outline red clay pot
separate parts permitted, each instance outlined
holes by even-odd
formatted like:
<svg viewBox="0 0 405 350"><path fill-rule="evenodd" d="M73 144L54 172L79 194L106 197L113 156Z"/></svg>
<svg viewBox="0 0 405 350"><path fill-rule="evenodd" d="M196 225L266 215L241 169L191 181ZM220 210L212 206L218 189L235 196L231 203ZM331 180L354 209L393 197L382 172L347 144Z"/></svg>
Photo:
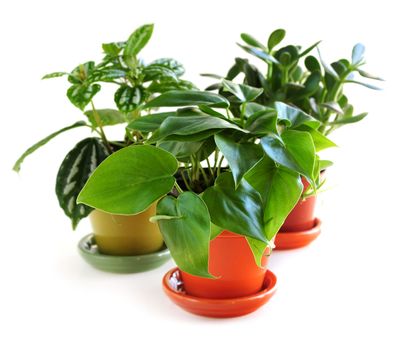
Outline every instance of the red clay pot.
<svg viewBox="0 0 405 350"><path fill-rule="evenodd" d="M255 262L254 257L244 236L238 235L228 231L224 231L210 242L209 269L210 273L218 278L212 279L195 276L181 270L181 278L183 282L185 291L189 295L203 298L218 299L236 298L251 295L259 292L262 288L266 272L266 267L268 262L270 250L266 249L262 259L262 264L263 268L258 267Z"/></svg>
<svg viewBox="0 0 405 350"><path fill-rule="evenodd" d="M299 201L287 217L285 221L280 230L280 232L290 232L303 231L311 229L315 226L315 208L317 196L312 196L303 200L299 200ZM304 187L303 191L305 192L310 185L308 181L303 177L301 177ZM325 175L323 170L321 173L321 179Z"/></svg>

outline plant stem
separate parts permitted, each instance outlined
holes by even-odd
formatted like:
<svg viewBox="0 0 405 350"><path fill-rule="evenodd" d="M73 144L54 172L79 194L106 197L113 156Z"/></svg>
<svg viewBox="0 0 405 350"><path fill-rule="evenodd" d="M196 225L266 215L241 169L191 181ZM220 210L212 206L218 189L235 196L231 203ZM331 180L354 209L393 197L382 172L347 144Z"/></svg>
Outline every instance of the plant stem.
<svg viewBox="0 0 405 350"><path fill-rule="evenodd" d="M179 194L183 193L183 191L179 185L178 184L176 180L174 184L174 185Z"/></svg>
<svg viewBox="0 0 405 350"><path fill-rule="evenodd" d="M219 162L217 169L217 178L220 174L221 170L221 166L224 159L224 156L222 156Z"/></svg>
<svg viewBox="0 0 405 350"><path fill-rule="evenodd" d="M90 100L90 101L92 108L93 114L97 124L101 138L106 147L110 152L111 153L113 153L113 151L107 139L102 126L100 117L96 109L92 100Z"/></svg>

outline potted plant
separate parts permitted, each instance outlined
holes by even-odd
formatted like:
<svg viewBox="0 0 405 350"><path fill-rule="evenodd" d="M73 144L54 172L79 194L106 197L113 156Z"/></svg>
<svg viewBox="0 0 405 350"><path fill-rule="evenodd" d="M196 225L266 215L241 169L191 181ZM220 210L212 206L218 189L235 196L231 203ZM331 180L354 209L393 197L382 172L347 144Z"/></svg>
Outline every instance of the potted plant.
<svg viewBox="0 0 405 350"><path fill-rule="evenodd" d="M190 311L200 314L218 317L234 316L253 311L270 297L274 290L275 277L271 278L265 268L271 248L271 243L287 215L300 198L303 189L301 174L315 187L320 162L315 148L330 142L325 136L314 140L312 133L319 125L318 121L300 110L280 102L276 108L264 106L255 102L263 93L263 89L223 80L223 87L230 94L229 98L203 91L169 91L148 102L144 108L167 107L184 107L166 114L150 115L133 121L127 127L150 133L145 145L135 145L121 150L108 157L94 172L79 195L78 202L115 214L137 214L158 199L157 212L150 220L158 223L167 246L180 271L170 271L164 278L165 291L176 302ZM232 113L230 101L238 101L240 114ZM184 286L185 294L174 292L180 283ZM304 126L309 129L300 130Z"/></svg>
<svg viewBox="0 0 405 350"><path fill-rule="evenodd" d="M70 72L58 72L45 75L43 79L66 76L69 84L67 95L69 101L83 113L84 120L79 121L52 134L38 142L22 154L15 164L13 169L18 172L25 158L55 137L63 132L80 127L86 127L96 135L83 139L69 151L60 166L56 180L56 193L60 206L71 220L73 229L77 227L80 220L90 215L94 236L86 236L80 243L80 248L86 259L103 269L132 271L142 267L125 263L123 258L112 260L103 256L137 256L135 262L139 261L139 255L157 252L154 256L161 263L169 258L169 251L159 252L165 246L157 224L149 222L148 217L155 214L156 203L149 203L142 213L132 216L112 215L92 208L84 204L76 204L77 197L88 178L101 162L116 151L132 145L139 145L145 143L145 136L138 130L125 128L132 121L141 119L149 112L144 107L150 99L164 92L172 90L193 89L193 84L181 78L185 70L178 61L168 58L157 59L147 64L140 59L139 54L153 34L153 25L147 24L136 29L126 41L101 44L104 55L100 63L89 61L79 65ZM95 107L94 97L100 91L103 84L109 84L117 87L113 97L115 108L99 109ZM123 138L118 141L108 138L105 131L106 127L119 124L123 125ZM144 257L145 268L152 267L154 259ZM97 255L92 251L95 243L101 256Z"/></svg>
<svg viewBox="0 0 405 350"><path fill-rule="evenodd" d="M245 44L237 44L247 52L265 62L266 68L264 74L246 59L236 58L234 64L228 72L226 79L233 80L242 74L244 84L264 90L257 101L266 106L276 106L280 102L297 108L316 119L319 123L318 127L311 130L306 126L301 126L300 130L310 132L315 139L326 136L341 126L357 122L366 117L367 113L355 114L353 106L349 101L344 89L346 84L358 84L377 91L379 88L357 79L357 75L367 79L383 80L363 70L365 50L363 44L358 44L353 47L351 60L343 58L329 64L323 60L318 49L318 58L310 54L320 43L319 41L304 50L298 45L287 45L280 48L276 48L285 37L285 30L279 29L270 34L266 46L249 34L243 33L241 37ZM308 244L320 233L320 220L315 218L316 191L324 182L324 173L326 168L333 163L329 161L322 161L315 188L303 177L304 190L300 200L292 211L287 217L280 231L290 235L277 235L276 247L280 249L296 248ZM214 84L207 90L218 89L221 94L228 95L221 84ZM238 113L239 105L236 100L233 111Z"/></svg>

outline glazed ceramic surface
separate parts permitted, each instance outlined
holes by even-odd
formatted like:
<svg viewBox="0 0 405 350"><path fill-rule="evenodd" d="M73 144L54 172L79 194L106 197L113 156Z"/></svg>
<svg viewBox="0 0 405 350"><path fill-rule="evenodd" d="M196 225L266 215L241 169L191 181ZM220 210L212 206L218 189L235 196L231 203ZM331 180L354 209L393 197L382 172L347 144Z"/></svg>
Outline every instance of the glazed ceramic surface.
<svg viewBox="0 0 405 350"><path fill-rule="evenodd" d="M103 254L99 251L97 244L94 238L94 235L90 234L81 239L78 245L79 253L89 264L98 269L105 271L119 273L132 273L146 271L156 268L162 265L171 258L169 250L164 246L158 251L153 253L130 256L115 256Z"/></svg>
<svg viewBox="0 0 405 350"><path fill-rule="evenodd" d="M89 216L99 251L105 254L114 255L136 255L149 253L157 251L163 246L163 238L156 223L149 222L149 218L155 214L156 210L156 204L154 204L141 214L127 216L121 215L114 215L97 210L93 210Z"/></svg>
<svg viewBox="0 0 405 350"><path fill-rule="evenodd" d="M248 314L256 310L269 301L276 291L277 279L275 275L269 270L265 271L263 283L259 291L247 296L236 298L219 299L211 298L202 298L190 295L185 291L180 271L176 267L167 272L162 281L164 291L169 298L176 304L188 312L202 316L220 318L235 317Z"/></svg>
<svg viewBox="0 0 405 350"><path fill-rule="evenodd" d="M205 298L234 298L253 294L258 292L262 287L270 250L268 248L262 258L262 264L263 268L258 267L245 237L228 231L224 231L210 242L209 263L209 270L212 275L218 277L214 279L205 278L191 275L182 271L182 279L184 283L184 287L188 294Z"/></svg>

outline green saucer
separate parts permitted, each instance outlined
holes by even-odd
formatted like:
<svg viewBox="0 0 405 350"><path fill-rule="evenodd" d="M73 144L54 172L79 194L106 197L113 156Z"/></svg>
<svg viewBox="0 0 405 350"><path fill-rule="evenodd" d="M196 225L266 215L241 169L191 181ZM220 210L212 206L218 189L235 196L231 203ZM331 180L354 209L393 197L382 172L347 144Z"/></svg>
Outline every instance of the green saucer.
<svg viewBox="0 0 405 350"><path fill-rule="evenodd" d="M99 252L93 234L89 234L81 239L78 244L79 254L91 265L100 270L117 273L133 273L147 271L161 266L171 258L170 253L166 246L164 245L161 250L153 253L131 256L116 256L103 254Z"/></svg>

